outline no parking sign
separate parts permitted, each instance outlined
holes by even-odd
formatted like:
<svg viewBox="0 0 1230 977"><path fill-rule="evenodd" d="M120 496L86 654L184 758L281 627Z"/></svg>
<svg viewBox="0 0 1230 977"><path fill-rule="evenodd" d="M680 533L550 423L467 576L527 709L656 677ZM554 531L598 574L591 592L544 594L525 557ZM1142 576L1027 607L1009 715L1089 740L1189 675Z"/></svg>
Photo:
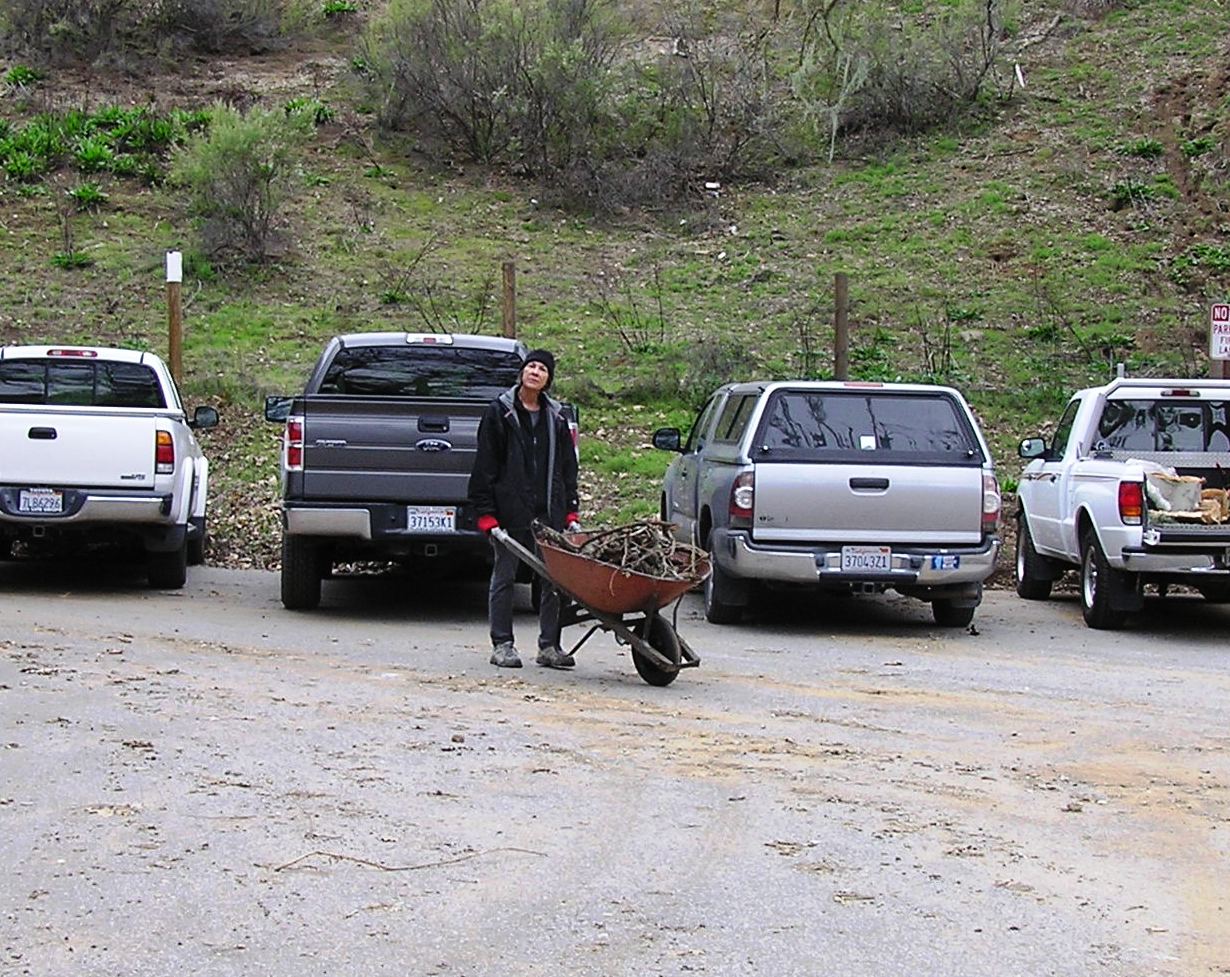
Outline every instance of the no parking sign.
<svg viewBox="0 0 1230 977"><path fill-rule="evenodd" d="M1210 339L1209 354L1211 360L1230 360L1230 303L1212 304L1210 319Z"/></svg>

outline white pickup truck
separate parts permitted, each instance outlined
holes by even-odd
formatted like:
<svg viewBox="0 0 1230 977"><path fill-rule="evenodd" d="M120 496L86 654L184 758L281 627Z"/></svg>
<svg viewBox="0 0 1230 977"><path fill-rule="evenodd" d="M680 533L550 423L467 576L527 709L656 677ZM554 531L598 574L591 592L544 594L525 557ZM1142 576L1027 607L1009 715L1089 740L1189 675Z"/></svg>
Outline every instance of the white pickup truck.
<svg viewBox="0 0 1230 977"><path fill-rule="evenodd" d="M199 407L188 420L169 370L155 354L134 350L96 347L0 346L0 557L78 555L100 546L137 545L146 555L149 584L159 588L179 588L185 583L187 564L204 562L208 463L192 431L217 425L219 416L213 407Z"/></svg>
<svg viewBox="0 0 1230 977"><path fill-rule="evenodd" d="M1053 582L1069 569L1078 568L1084 621L1094 629L1123 627L1127 615L1142 608L1144 584L1155 584L1163 595L1171 584L1196 588L1208 601L1230 601L1230 519L1226 503L1230 474L1230 381L1120 378L1104 386L1077 391L1063 412L1050 443L1039 437L1022 440L1018 453L1029 461L1020 479L1016 564L1017 592L1022 598L1038 600L1049 598Z"/></svg>

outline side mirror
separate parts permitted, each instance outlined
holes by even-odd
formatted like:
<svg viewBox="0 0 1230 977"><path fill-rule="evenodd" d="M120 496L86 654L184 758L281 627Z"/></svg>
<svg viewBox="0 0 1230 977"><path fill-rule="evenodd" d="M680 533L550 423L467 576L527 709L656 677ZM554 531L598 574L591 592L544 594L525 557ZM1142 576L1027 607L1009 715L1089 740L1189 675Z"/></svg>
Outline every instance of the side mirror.
<svg viewBox="0 0 1230 977"><path fill-rule="evenodd" d="M654 432L652 442L654 447L663 450L678 452L682 451L681 432L676 428L661 428Z"/></svg>
<svg viewBox="0 0 1230 977"><path fill-rule="evenodd" d="M1018 453L1021 458L1028 459L1032 459L1041 457L1046 454L1047 448L1045 440L1041 438L1029 438L1021 441L1018 449Z"/></svg>
<svg viewBox="0 0 1230 977"><path fill-rule="evenodd" d="M289 415L294 397L279 395L270 395L265 397L264 416L267 421L280 423L284 423Z"/></svg>
<svg viewBox="0 0 1230 977"><path fill-rule="evenodd" d="M192 419L189 422L189 427L195 429L206 429L216 427L219 423L219 415L216 409L210 406L196 406Z"/></svg>

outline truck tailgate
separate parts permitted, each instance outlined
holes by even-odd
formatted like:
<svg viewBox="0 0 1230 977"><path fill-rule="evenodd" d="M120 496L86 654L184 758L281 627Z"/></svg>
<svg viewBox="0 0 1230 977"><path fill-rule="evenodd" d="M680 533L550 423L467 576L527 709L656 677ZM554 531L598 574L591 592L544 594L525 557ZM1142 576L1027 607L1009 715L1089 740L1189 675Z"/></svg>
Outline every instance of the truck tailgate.
<svg viewBox="0 0 1230 977"><path fill-rule="evenodd" d="M882 543L917 544L972 544L982 540L982 471L979 466L903 465L865 465L834 463L762 463L756 468L754 541L795 543L876 541ZM763 523L760 513L772 515Z"/></svg>
<svg viewBox="0 0 1230 977"><path fill-rule="evenodd" d="M0 412L0 481L12 485L79 486L125 488L153 488L157 417L98 410L84 411L39 409L31 412L9 408Z"/></svg>
<svg viewBox="0 0 1230 977"><path fill-rule="evenodd" d="M303 498L308 499L364 499L395 502L459 504L465 500L476 450L478 425L487 403L477 401L314 395L302 399L304 422Z"/></svg>

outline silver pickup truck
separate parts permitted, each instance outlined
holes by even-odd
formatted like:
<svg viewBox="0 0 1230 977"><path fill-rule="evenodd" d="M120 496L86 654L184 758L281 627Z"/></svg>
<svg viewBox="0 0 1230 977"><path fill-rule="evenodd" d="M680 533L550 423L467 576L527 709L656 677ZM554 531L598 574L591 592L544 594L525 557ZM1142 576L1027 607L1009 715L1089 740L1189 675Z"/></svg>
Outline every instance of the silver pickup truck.
<svg viewBox="0 0 1230 977"><path fill-rule="evenodd" d="M713 569L705 587L705 615L713 623L737 622L759 586L790 585L858 593L875 593L889 589L930 602L936 622L944 626L968 626L981 599L983 582L993 571L1000 544L997 533L1001 499L988 447L964 398L954 389L930 385L797 381L728 384L711 395L684 441L678 429L662 428L653 435L656 447L679 452L665 474L660 516L675 525L678 536L711 552Z"/></svg>

